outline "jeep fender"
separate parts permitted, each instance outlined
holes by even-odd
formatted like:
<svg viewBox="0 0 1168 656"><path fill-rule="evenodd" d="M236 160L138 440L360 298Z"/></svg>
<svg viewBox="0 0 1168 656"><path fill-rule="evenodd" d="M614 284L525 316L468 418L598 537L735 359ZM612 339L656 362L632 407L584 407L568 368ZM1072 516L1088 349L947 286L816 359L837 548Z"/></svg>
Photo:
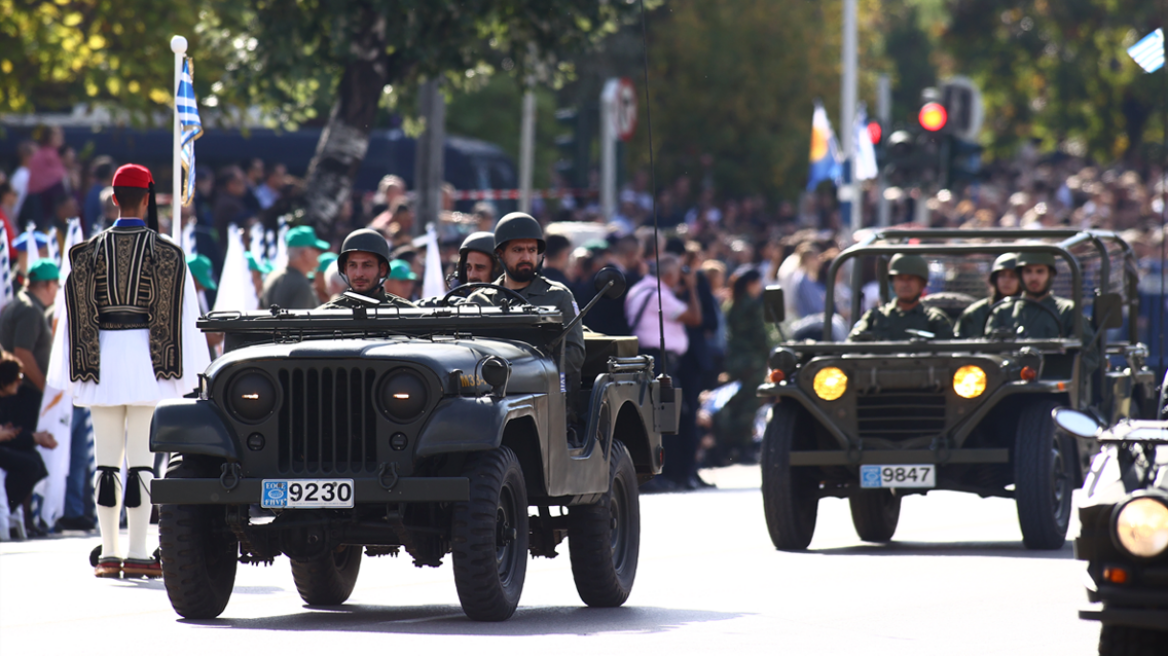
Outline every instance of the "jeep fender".
<svg viewBox="0 0 1168 656"><path fill-rule="evenodd" d="M219 409L211 401L190 399L169 399L162 401L156 406L150 432L150 451L155 452L165 452L204 455L235 461L239 460L239 447Z"/></svg>
<svg viewBox="0 0 1168 656"><path fill-rule="evenodd" d="M416 456L422 458L443 454L494 449L501 444L504 431L508 422L523 417L532 417L534 424L541 433L545 430L541 417L546 413L546 395L532 394L504 398L482 397L445 397L431 412L431 417L419 435ZM545 436L540 434L540 444L545 443Z"/></svg>

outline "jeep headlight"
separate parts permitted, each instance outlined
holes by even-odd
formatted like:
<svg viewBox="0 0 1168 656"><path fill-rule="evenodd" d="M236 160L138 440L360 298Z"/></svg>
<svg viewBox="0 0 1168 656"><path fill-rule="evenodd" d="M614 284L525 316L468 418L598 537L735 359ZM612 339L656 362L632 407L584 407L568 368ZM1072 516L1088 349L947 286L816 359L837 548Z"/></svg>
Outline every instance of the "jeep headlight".
<svg viewBox="0 0 1168 656"><path fill-rule="evenodd" d="M813 380L813 389L818 397L827 401L832 401L841 397L846 392L848 379L845 373L837 367L825 367L816 373Z"/></svg>
<svg viewBox="0 0 1168 656"><path fill-rule="evenodd" d="M954 375L953 382L953 389L958 396L967 399L975 398L984 393L987 385L987 375L983 369L975 365L966 365L959 368Z"/></svg>
<svg viewBox="0 0 1168 656"><path fill-rule="evenodd" d="M1115 518L1115 535L1121 547L1133 556L1147 558L1158 556L1168 548L1168 507L1161 501L1152 497L1141 497L1130 501L1122 506Z"/></svg>
<svg viewBox="0 0 1168 656"><path fill-rule="evenodd" d="M257 423L268 417L275 408L276 400L276 390L271 378L262 372L252 369L235 376L228 386L226 404L229 411L239 419L251 423Z"/></svg>
<svg viewBox="0 0 1168 656"><path fill-rule="evenodd" d="M399 370L391 373L382 383L380 396L382 408L390 418L402 423L407 423L417 418L426 409L428 398L427 386L419 375L409 370Z"/></svg>

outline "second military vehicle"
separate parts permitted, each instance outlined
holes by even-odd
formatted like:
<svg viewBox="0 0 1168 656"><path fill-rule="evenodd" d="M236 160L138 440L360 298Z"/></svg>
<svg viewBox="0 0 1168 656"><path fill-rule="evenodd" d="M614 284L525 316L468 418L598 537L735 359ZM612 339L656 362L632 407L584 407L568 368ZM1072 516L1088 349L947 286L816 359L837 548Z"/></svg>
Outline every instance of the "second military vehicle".
<svg viewBox="0 0 1168 656"><path fill-rule="evenodd" d="M913 253L928 259L930 294L922 299L956 316L975 295L982 296L992 260L1007 252L1047 253L1058 261L1054 291L1074 303L1073 330L1049 339L1035 339L1007 330L972 339L942 340L918 330L911 340L834 342L829 329L820 341L784 342L770 353L770 375L758 394L773 402L763 442L762 467L765 516L773 543L780 549L805 549L812 539L821 497L848 497L855 530L864 541L883 542L894 537L903 496L941 489L1014 499L1026 548L1053 549L1063 546L1071 513L1071 493L1080 483L1098 446L1094 438L1070 437L1057 429L1050 412L1059 405L1087 411L1107 422L1155 411L1155 383L1133 323L1124 320L1137 318L1135 264L1131 248L1112 232L1066 230L909 230L883 229L843 252L831 265L828 281L834 281L847 264L854 265L851 317L859 316L864 267L885 281L890 256ZM772 288L765 293L771 319L782 321L782 289ZM833 285L827 284L826 316L835 310ZM1018 296L1003 298L997 305L1035 303ZM887 285L877 284L882 303L889 302Z"/></svg>

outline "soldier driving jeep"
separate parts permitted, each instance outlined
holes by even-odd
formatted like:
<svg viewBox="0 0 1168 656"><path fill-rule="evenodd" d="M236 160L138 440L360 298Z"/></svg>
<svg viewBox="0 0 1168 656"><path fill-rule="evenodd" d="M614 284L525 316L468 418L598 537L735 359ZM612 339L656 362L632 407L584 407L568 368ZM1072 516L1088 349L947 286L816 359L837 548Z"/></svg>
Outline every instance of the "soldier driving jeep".
<svg viewBox="0 0 1168 656"><path fill-rule="evenodd" d="M916 336L908 330L922 331L932 334L934 339L952 339L953 331L949 320L941 310L922 304L920 299L928 281L928 265L924 258L918 255L898 254L891 259L888 269L888 277L897 298L884 305L868 311L854 326L848 337L848 341L892 341L907 340Z"/></svg>

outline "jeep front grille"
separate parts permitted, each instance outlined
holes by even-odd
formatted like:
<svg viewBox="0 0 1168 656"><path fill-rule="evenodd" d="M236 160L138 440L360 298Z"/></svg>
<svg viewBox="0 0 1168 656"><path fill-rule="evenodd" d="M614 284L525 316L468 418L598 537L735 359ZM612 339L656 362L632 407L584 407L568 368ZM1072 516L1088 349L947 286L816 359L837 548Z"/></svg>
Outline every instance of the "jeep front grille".
<svg viewBox="0 0 1168 656"><path fill-rule="evenodd" d="M857 394L857 416L859 437L890 440L902 440L941 434L945 427L945 395L943 391L908 390L891 390L868 394L863 393Z"/></svg>
<svg viewBox="0 0 1168 656"><path fill-rule="evenodd" d="M376 420L374 402L375 373L373 369L334 367L300 367L281 369L278 376L283 399L279 414L278 466L281 473L352 473L373 471L376 467Z"/></svg>

